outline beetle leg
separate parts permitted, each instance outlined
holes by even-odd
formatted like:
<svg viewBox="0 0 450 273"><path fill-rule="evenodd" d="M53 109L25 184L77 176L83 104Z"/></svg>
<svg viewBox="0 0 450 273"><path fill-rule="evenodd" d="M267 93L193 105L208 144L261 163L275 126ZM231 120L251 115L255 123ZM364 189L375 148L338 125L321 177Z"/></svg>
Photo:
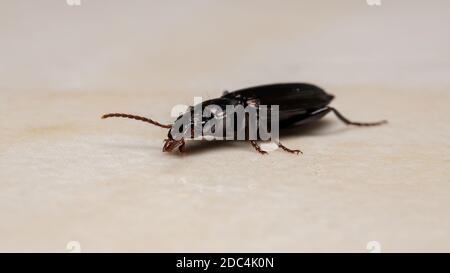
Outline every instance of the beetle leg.
<svg viewBox="0 0 450 273"><path fill-rule="evenodd" d="M348 125L363 126L376 126L381 125L387 123L387 120L383 120L378 122L365 123L359 122L353 122L344 117L339 111L334 108L330 107L326 107L330 110L343 122Z"/></svg>
<svg viewBox="0 0 450 273"><path fill-rule="evenodd" d="M290 153L295 154L297 155L301 153L302 154L304 153L300 150L293 150L288 148L281 144L281 142L278 142L278 147L279 147L285 151Z"/></svg>
<svg viewBox="0 0 450 273"><path fill-rule="evenodd" d="M267 152L261 149L261 148L255 140L251 140L249 141L256 151L260 153L261 154L267 154Z"/></svg>

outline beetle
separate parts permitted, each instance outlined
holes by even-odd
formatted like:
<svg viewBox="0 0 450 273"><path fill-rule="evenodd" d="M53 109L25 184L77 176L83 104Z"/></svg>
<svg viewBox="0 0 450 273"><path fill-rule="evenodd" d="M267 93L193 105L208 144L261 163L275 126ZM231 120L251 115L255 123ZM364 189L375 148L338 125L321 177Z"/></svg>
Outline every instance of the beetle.
<svg viewBox="0 0 450 273"><path fill-rule="evenodd" d="M180 115L174 123L186 114L193 115L196 107L201 107L202 111L206 106L213 105L224 106L228 105L248 107L247 106L259 109L261 105L278 105L279 109L279 125L280 129L314 122L320 119L330 112L334 113L338 119L348 125L361 126L378 126L388 122L385 120L374 122L355 122L351 121L345 117L337 110L329 105L334 96L325 92L321 87L307 83L279 83L256 86L238 90L231 92L225 91L221 97L209 100L197 105L191 106L184 114ZM185 153L185 137L177 139L173 137L174 133L173 124L162 124L149 118L135 115L119 113L110 113L102 116L102 119L117 117L133 119L149 123L159 127L169 129L168 138L164 140L163 152L171 152L178 148L181 153ZM246 139L259 154L268 154L259 145L256 139ZM193 118L189 126L186 126L185 130L189 138L193 138L194 127L198 125ZM303 153L299 150L289 149L277 140L277 145L283 150L290 153L296 154ZM205 126L205 120L200 125ZM217 118L215 115L210 118Z"/></svg>

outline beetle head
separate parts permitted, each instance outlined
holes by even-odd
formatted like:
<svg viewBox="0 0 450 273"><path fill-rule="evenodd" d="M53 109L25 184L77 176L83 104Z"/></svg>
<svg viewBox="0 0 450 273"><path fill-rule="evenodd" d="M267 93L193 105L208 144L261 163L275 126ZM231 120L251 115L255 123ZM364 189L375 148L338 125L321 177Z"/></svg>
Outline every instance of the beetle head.
<svg viewBox="0 0 450 273"><path fill-rule="evenodd" d="M170 152L184 144L184 139L181 139L177 140L172 137L170 130L169 129L168 138L164 140L163 152Z"/></svg>

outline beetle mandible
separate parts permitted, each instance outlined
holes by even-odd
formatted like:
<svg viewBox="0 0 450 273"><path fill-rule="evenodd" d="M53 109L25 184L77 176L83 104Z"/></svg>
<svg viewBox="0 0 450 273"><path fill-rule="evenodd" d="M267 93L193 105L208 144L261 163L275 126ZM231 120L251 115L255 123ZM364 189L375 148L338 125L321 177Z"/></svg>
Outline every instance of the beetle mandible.
<svg viewBox="0 0 450 273"><path fill-rule="evenodd" d="M244 107L248 106L257 108L261 105L279 105L279 123L280 129L296 125L311 123L320 119L330 112L334 113L338 119L348 125L363 126L377 126L388 122L385 120L374 122L355 122L351 121L342 115L339 111L332 107L328 106L335 96L328 94L321 88L312 84L302 83L279 83L252 87L230 92L225 91L221 97L209 100L204 102L200 105L191 106L184 115L180 115L177 120L186 114L193 115L194 108L199 106L203 109L208 105L217 105L221 106L230 105L240 105ZM102 116L103 119L113 117L129 118L149 123L164 128L169 129L168 137L165 141L163 148L163 152L170 152L178 148L181 153L185 153L185 138L175 139L173 136L173 124L165 125L145 117L120 113L110 113ZM258 153L267 154L254 139L246 139ZM277 145L286 152L297 154L302 152L299 150L288 149L277 140ZM194 133L195 121L193 118L190 125L187 129L187 135L193 137Z"/></svg>

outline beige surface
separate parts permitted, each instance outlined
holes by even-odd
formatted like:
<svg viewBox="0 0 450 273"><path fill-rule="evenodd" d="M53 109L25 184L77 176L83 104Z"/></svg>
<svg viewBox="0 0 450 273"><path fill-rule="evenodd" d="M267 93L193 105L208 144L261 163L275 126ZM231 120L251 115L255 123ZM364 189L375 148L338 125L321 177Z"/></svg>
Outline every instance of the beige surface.
<svg viewBox="0 0 450 273"><path fill-rule="evenodd" d="M80 7L68 7L64 1L11 1L0 2L0 125L0 251L66 251L68 241L78 241L83 251L350 251L365 252L368 241L379 241L383 251L450 251L450 154L449 74L450 70L448 1L382 1L381 7L371 7L362 1L285 1L281 4L269 1L129 1L83 1ZM147 115L163 122L171 122L170 111L175 104L191 104L194 96L215 97L223 91L258 84L284 81L305 81L317 83L338 97L332 104L354 120L389 119L389 125L376 128L347 128L331 115L316 125L290 131L282 140L287 146L302 149L305 155L297 157L276 150L268 156L260 156L244 143L188 143L188 155L162 154L161 147L167 131L131 121L98 119L104 112L121 111Z"/></svg>

